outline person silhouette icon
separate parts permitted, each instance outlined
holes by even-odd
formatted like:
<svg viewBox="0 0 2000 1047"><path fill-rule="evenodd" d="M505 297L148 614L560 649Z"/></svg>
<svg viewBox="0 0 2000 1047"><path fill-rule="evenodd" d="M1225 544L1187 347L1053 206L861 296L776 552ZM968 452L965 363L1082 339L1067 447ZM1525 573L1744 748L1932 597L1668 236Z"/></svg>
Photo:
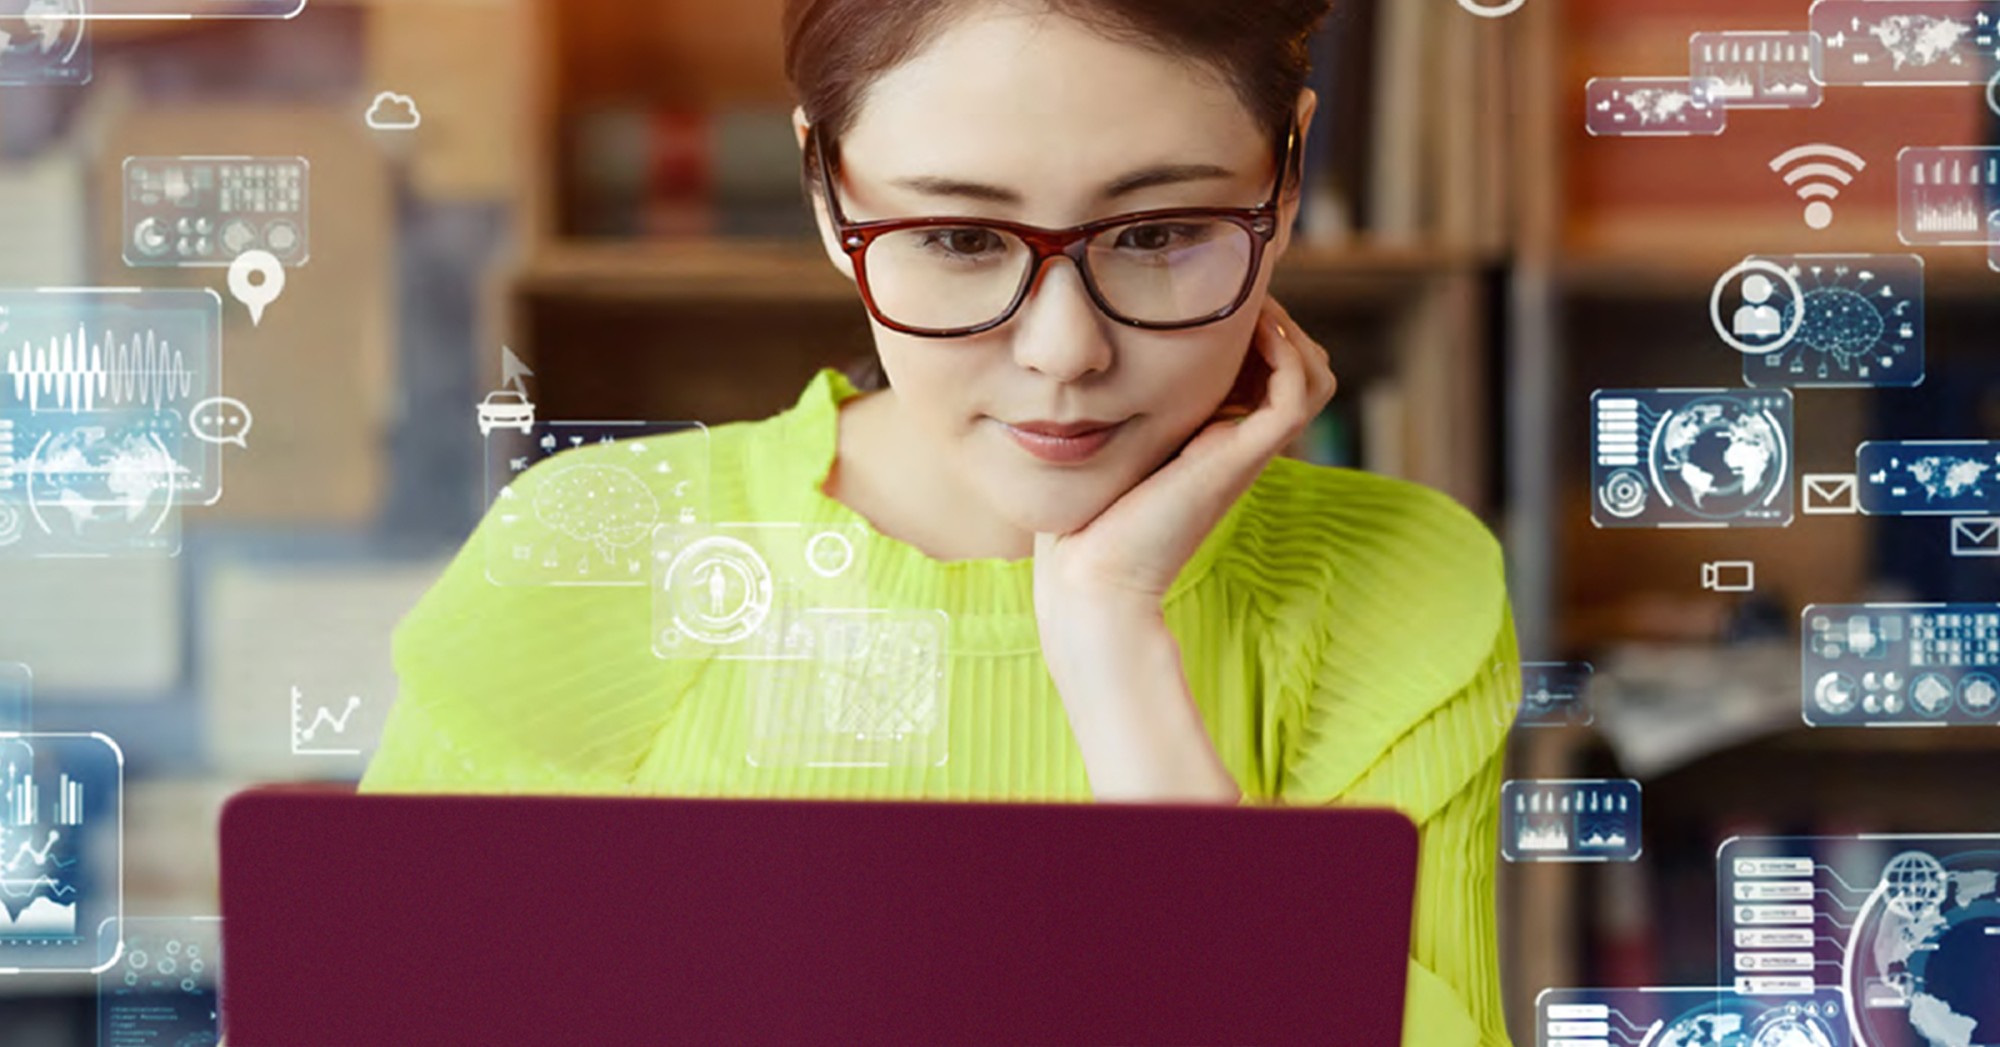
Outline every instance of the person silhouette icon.
<svg viewBox="0 0 2000 1047"><path fill-rule="evenodd" d="M1744 279L1742 289L1745 304L1736 313L1733 325L1734 333L1742 338L1774 338L1782 336L1785 331L1784 319L1780 311L1769 303L1776 289L1770 278L1761 274L1751 274Z"/></svg>

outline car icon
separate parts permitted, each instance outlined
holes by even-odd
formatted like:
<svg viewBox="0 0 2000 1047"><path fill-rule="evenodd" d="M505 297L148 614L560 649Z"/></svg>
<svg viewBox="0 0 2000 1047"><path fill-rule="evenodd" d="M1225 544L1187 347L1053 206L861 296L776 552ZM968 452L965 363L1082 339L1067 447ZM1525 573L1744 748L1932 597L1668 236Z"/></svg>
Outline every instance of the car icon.
<svg viewBox="0 0 2000 1047"><path fill-rule="evenodd" d="M478 407L477 415L479 428L482 436L489 436L496 428L513 428L525 435L530 435L535 421L535 407L524 394L507 390L500 390L488 394Z"/></svg>

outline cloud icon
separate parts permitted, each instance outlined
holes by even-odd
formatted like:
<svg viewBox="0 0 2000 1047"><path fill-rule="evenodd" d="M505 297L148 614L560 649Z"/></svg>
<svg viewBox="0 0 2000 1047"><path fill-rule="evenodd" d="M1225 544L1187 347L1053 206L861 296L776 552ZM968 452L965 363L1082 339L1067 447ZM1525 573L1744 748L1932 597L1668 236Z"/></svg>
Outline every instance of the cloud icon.
<svg viewBox="0 0 2000 1047"><path fill-rule="evenodd" d="M375 97L366 115L366 123L371 128L379 130L413 130L421 126L422 116L412 96L385 91Z"/></svg>

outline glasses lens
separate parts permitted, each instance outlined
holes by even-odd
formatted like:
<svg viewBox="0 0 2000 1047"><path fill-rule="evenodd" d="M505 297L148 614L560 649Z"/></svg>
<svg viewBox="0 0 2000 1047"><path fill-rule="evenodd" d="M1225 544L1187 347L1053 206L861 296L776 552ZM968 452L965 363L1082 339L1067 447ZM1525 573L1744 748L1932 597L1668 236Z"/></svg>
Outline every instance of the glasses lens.
<svg viewBox="0 0 2000 1047"><path fill-rule="evenodd" d="M1233 305L1250 280L1254 245L1252 233L1236 223L1220 219L1199 217L1143 221L1111 229L1093 238L1089 246L1089 265L1100 292L1114 311L1129 319L1143 323L1180 324L1208 318Z"/></svg>
<svg viewBox="0 0 2000 1047"><path fill-rule="evenodd" d="M869 289L880 312L897 324L918 329L943 331L984 325L1004 315L1028 277L1033 255L1026 243L1008 232L974 226L962 227L941 226L903 230L885 235L871 242L865 260Z"/></svg>

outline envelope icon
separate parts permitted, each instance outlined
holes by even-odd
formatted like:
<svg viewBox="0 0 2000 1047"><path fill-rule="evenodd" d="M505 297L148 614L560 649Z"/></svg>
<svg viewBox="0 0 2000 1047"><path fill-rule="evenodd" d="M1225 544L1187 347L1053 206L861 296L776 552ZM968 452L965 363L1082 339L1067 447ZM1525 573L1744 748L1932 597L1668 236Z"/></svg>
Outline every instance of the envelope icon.
<svg viewBox="0 0 2000 1047"><path fill-rule="evenodd" d="M1952 550L1954 555L1960 557L2000 557L2000 518L1957 518L1952 521Z"/></svg>
<svg viewBox="0 0 2000 1047"><path fill-rule="evenodd" d="M1853 474L1809 474L1804 477L1805 493L1803 512L1808 515L1852 515L1859 512L1858 489L1858 477Z"/></svg>

